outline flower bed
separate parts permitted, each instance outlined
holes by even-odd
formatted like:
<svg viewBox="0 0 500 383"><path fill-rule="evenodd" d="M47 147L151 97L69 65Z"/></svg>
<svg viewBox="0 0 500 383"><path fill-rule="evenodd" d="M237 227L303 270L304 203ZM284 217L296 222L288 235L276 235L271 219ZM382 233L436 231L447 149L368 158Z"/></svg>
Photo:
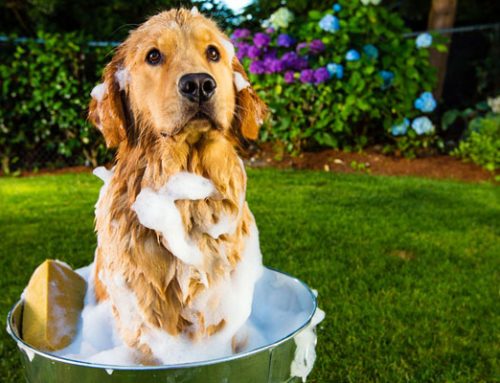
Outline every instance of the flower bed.
<svg viewBox="0 0 500 383"><path fill-rule="evenodd" d="M361 148L371 144L384 144L386 151L398 150L409 156L436 143L436 129L430 117L437 106L431 92L435 84L434 70L429 63L429 48L446 49L435 38L426 32L415 39L402 36L408 31L399 16L378 5L379 0L348 1L342 0L326 11L310 11L306 23L294 23L294 14L282 7L263 23L263 30L255 33L245 29L236 29L232 36L239 58L248 68L253 84L270 107L271 113L260 137L265 141L279 141L290 151L300 151L309 147Z"/></svg>

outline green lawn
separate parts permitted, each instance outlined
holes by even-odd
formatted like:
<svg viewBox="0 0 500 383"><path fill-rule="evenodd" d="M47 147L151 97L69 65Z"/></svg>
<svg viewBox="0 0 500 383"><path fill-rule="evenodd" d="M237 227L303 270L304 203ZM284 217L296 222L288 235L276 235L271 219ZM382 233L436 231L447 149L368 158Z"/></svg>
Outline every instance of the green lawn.
<svg viewBox="0 0 500 383"><path fill-rule="evenodd" d="M500 189L494 186L418 179L268 170L250 170L248 199L260 229L261 244L266 265L283 270L300 278L319 291L320 304L327 316L319 331L318 360L309 382L488 382L499 381L500 337ZM91 262L96 241L93 231L93 208L101 182L87 173L15 179L0 178L0 286L2 293L0 297L1 326L5 329L5 317L10 306L18 299L34 268L46 258L59 258L78 268ZM3 331L0 340L0 377L5 382L22 382L16 346Z"/></svg>

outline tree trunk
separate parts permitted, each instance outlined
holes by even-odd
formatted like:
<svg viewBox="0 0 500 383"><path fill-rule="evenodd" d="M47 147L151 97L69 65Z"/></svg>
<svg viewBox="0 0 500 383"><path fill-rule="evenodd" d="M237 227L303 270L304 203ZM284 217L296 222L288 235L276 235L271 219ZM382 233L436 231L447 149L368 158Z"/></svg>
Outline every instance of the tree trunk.
<svg viewBox="0 0 500 383"><path fill-rule="evenodd" d="M432 0L431 10L429 15L428 26L428 30L451 28L454 24L458 0ZM433 66L436 67L438 75L438 84L435 92L435 96L437 99L441 99L446 75L448 52L439 52L434 49L431 52L430 61ZM451 34L447 35L450 39L447 45L449 50L451 39Z"/></svg>

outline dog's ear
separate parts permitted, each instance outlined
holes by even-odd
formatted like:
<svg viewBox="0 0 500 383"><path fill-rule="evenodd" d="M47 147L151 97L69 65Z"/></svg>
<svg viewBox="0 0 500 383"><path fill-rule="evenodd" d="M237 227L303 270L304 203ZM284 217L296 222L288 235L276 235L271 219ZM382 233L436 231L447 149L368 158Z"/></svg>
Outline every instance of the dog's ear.
<svg viewBox="0 0 500 383"><path fill-rule="evenodd" d="M234 56L232 65L233 69L236 92L236 106L235 117L233 121L233 128L244 137L249 140L256 140L258 137L259 129L267 114L267 107L251 86L247 75L242 65L238 59Z"/></svg>
<svg viewBox="0 0 500 383"><path fill-rule="evenodd" d="M119 53L117 53L111 62L105 67L103 75L103 82L95 87L91 93L92 99L89 106L89 119L93 125L101 131L105 139L108 148L117 147L126 137L127 117L126 119L124 101L126 97L126 92L128 73L125 69L122 69L122 61Z"/></svg>

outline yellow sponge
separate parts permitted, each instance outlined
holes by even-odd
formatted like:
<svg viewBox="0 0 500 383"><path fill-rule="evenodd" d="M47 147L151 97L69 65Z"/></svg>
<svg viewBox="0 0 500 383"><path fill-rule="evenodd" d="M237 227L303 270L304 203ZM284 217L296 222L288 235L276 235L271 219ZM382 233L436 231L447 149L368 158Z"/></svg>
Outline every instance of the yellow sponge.
<svg viewBox="0 0 500 383"><path fill-rule="evenodd" d="M40 350L53 351L64 348L70 344L76 334L79 317L83 308L86 285L85 280L64 263L52 260L46 260L34 272L24 293L24 305L22 329L22 336L27 343Z"/></svg>

